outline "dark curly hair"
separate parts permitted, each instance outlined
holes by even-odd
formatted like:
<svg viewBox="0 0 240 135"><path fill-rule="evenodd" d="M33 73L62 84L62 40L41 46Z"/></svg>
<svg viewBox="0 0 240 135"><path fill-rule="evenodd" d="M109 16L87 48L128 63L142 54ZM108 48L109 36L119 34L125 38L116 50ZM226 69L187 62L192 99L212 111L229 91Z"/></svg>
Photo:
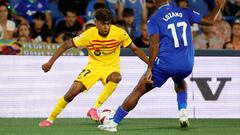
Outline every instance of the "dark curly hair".
<svg viewBox="0 0 240 135"><path fill-rule="evenodd" d="M102 9L97 9L95 13L95 19L102 22L110 21L110 23L113 19L113 17L111 13L108 9L104 8Z"/></svg>

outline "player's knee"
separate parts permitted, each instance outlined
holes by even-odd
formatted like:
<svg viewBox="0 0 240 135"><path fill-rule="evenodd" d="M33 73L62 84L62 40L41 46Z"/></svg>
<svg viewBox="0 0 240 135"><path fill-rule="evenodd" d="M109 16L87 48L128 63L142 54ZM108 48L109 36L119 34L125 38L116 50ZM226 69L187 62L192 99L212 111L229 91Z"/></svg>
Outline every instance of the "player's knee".
<svg viewBox="0 0 240 135"><path fill-rule="evenodd" d="M109 76L108 81L113 81L111 82L119 83L122 79L121 75L119 73L115 72L113 73Z"/></svg>
<svg viewBox="0 0 240 135"><path fill-rule="evenodd" d="M146 93L153 89L153 84L151 83L145 83L144 81L140 81L139 83L134 89L135 94L140 96L140 97Z"/></svg>
<svg viewBox="0 0 240 135"><path fill-rule="evenodd" d="M75 96L72 96L72 95L68 93L64 95L64 100L69 103L70 102L74 99Z"/></svg>
<svg viewBox="0 0 240 135"><path fill-rule="evenodd" d="M145 83L145 87L146 91L147 92L153 89L154 88L153 83Z"/></svg>
<svg viewBox="0 0 240 135"><path fill-rule="evenodd" d="M71 102L79 93L83 92L86 88L81 82L74 82L67 93L64 95L64 99L68 102Z"/></svg>
<svg viewBox="0 0 240 135"><path fill-rule="evenodd" d="M187 85L185 81L185 80L180 81L182 82L176 83L175 84L175 91L177 92L186 91L187 89Z"/></svg>
<svg viewBox="0 0 240 135"><path fill-rule="evenodd" d="M70 102L82 91L78 90L74 90L76 91L71 91L66 93L64 96L64 99L68 102Z"/></svg>

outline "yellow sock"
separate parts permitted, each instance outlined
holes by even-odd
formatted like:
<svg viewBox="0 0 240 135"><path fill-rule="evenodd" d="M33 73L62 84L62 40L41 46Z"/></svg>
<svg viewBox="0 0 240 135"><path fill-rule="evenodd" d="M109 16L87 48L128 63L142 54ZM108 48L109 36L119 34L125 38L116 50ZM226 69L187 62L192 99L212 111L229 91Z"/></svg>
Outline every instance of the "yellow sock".
<svg viewBox="0 0 240 135"><path fill-rule="evenodd" d="M96 99L95 107L98 108L104 103L113 92L116 88L117 87L117 83L116 83L109 81L105 86L103 90L97 100Z"/></svg>
<svg viewBox="0 0 240 135"><path fill-rule="evenodd" d="M59 99L56 105L51 114L48 118L48 120L52 121L53 123L56 118L66 106L66 105L69 103L65 101L64 98L65 97L63 97Z"/></svg>

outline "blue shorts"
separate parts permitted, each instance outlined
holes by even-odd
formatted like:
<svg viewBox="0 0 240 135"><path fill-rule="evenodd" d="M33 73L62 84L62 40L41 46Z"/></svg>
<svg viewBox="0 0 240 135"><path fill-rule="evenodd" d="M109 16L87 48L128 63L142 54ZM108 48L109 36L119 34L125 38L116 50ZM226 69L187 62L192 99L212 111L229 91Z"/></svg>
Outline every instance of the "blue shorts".
<svg viewBox="0 0 240 135"><path fill-rule="evenodd" d="M164 69L163 68L154 66L152 70L152 74L153 86L156 87L161 87L168 79L169 78L171 77L175 84L177 84L181 82L183 80L188 76L191 74L192 70L193 69L179 69L175 68L178 67L178 66L170 68Z"/></svg>

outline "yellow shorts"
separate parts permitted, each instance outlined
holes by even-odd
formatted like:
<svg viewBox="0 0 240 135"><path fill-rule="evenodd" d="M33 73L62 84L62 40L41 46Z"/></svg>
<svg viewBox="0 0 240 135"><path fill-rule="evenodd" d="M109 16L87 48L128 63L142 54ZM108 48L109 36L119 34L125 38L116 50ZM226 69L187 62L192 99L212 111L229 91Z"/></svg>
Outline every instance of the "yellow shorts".
<svg viewBox="0 0 240 135"><path fill-rule="evenodd" d="M116 72L120 73L120 67L107 67L99 66L87 65L78 76L75 80L75 81L79 81L83 83L86 88L85 92L86 91L89 90L97 81L101 81L105 87L106 83L108 77L111 73Z"/></svg>

